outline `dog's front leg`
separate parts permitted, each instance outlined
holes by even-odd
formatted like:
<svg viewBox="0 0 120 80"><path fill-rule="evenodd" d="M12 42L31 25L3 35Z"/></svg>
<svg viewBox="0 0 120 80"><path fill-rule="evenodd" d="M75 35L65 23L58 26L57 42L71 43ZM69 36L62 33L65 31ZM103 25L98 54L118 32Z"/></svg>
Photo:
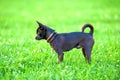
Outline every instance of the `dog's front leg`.
<svg viewBox="0 0 120 80"><path fill-rule="evenodd" d="M64 55L63 50L62 50L59 48L54 48L54 49L58 55L58 61L59 63L63 61Z"/></svg>

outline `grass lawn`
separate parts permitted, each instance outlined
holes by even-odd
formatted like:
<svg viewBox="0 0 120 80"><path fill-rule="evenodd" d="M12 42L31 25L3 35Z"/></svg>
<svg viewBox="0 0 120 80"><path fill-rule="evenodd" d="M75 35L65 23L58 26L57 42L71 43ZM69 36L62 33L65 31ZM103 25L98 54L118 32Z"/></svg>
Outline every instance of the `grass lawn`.
<svg viewBox="0 0 120 80"><path fill-rule="evenodd" d="M120 80L120 5L120 1L118 0L59 0L61 1L55 0L1 0L0 3L0 80ZM41 41L36 41L35 39L37 26L36 20L37 20L49 26L54 29L59 33L66 32L80 31L82 26L86 23L91 23L94 27L95 30L94 34L95 44L92 51L92 60L91 65L88 65L85 60L82 53L81 49L74 49L70 51L65 53L64 57L65 57L63 62L59 64L57 62L57 55L47 42L45 40ZM87 32L90 30L88 29L85 31Z"/></svg>

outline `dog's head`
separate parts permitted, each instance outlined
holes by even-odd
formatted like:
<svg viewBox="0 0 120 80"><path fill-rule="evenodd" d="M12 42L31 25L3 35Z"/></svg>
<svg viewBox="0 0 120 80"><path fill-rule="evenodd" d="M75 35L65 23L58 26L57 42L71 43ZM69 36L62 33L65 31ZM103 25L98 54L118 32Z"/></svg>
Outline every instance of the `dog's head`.
<svg viewBox="0 0 120 80"><path fill-rule="evenodd" d="M37 22L39 26L37 29L36 34L37 32L37 36L34 38L37 40L45 39L46 37L46 29L44 25L37 21Z"/></svg>

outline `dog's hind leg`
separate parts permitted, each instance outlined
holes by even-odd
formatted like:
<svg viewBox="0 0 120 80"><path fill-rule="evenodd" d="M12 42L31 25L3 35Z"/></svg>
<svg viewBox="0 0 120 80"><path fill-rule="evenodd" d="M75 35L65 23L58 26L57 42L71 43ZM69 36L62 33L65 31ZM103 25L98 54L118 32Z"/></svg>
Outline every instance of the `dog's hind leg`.
<svg viewBox="0 0 120 80"><path fill-rule="evenodd" d="M87 59L84 48L82 48L82 51L85 58L86 61Z"/></svg>
<svg viewBox="0 0 120 80"><path fill-rule="evenodd" d="M84 51L85 57L87 60L89 64L91 60L91 48L84 48L83 53Z"/></svg>

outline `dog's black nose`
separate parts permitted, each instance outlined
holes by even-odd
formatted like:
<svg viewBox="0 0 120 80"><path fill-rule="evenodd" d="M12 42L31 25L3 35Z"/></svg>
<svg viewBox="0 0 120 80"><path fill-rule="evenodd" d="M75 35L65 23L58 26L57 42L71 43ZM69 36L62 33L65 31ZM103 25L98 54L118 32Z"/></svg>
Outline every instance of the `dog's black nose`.
<svg viewBox="0 0 120 80"><path fill-rule="evenodd" d="M40 40L41 38L38 36L35 37L36 40Z"/></svg>
<svg viewBox="0 0 120 80"><path fill-rule="evenodd" d="M36 35L35 39L38 40L38 37Z"/></svg>

